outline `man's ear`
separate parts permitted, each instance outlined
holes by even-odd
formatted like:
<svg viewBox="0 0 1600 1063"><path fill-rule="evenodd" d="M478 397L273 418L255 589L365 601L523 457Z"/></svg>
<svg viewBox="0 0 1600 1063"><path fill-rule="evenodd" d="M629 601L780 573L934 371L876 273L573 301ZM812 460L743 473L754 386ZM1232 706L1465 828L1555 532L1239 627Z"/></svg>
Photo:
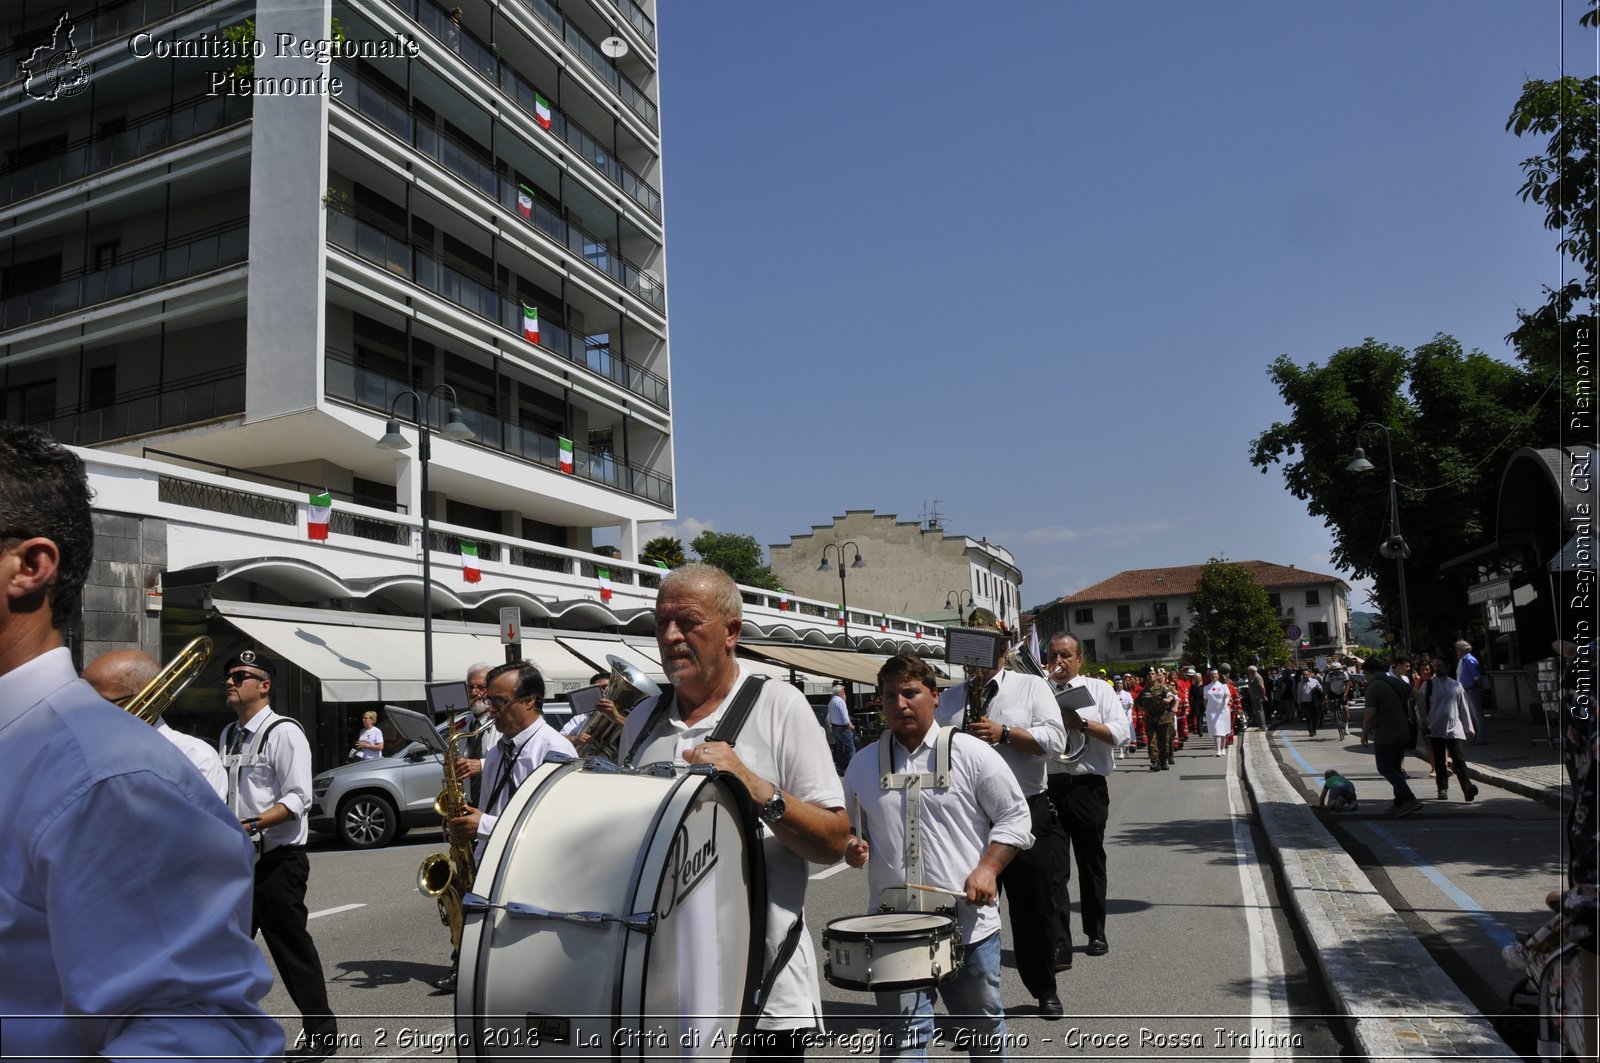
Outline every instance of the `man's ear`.
<svg viewBox="0 0 1600 1063"><path fill-rule="evenodd" d="M60 566L60 550L53 540L43 537L34 537L17 543L4 552L0 575L7 597L14 599L23 599L45 592L53 582Z"/></svg>

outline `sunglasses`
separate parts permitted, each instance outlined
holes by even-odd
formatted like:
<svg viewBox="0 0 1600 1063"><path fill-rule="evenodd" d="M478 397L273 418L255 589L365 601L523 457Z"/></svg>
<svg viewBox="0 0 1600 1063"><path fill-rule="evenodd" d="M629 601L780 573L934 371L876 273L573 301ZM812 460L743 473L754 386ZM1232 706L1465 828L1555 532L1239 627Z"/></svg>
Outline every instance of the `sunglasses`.
<svg viewBox="0 0 1600 1063"><path fill-rule="evenodd" d="M223 679L225 683L230 681L237 685L242 685L246 682L251 680L264 681L266 677L242 670L235 670L224 675Z"/></svg>

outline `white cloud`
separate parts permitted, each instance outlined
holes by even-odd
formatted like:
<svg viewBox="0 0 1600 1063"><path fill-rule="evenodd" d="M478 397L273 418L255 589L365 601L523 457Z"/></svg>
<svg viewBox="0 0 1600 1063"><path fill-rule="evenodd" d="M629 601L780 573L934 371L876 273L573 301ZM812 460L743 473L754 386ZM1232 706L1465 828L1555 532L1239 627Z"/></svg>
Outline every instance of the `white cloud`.
<svg viewBox="0 0 1600 1063"><path fill-rule="evenodd" d="M656 522L640 523L639 528L640 546L654 538L668 536L679 539L686 548L702 531L716 531L714 520L702 521L692 517L684 517L674 522Z"/></svg>

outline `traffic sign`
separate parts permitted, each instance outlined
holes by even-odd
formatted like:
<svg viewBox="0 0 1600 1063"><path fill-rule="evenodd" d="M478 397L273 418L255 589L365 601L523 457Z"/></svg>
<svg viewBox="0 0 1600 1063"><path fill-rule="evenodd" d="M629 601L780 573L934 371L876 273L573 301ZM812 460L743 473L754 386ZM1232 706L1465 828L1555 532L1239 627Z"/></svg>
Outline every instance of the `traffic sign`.
<svg viewBox="0 0 1600 1063"><path fill-rule="evenodd" d="M1298 640L1302 633L1301 628L1297 625L1290 625L1285 632L1285 637L1291 640Z"/></svg>
<svg viewBox="0 0 1600 1063"><path fill-rule="evenodd" d="M500 635L502 643L508 645L520 643L521 639L521 626L520 607L502 607L499 611L499 621Z"/></svg>

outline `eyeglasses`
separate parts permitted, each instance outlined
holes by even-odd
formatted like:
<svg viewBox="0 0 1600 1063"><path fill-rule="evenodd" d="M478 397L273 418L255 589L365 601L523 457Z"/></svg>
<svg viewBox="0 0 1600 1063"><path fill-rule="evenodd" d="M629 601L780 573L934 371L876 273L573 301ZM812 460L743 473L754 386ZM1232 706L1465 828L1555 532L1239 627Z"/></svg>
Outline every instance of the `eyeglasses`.
<svg viewBox="0 0 1600 1063"><path fill-rule="evenodd" d="M225 674L223 678L225 683L230 681L237 685L242 685L246 682L252 680L263 681L266 677L262 676L242 670L236 670Z"/></svg>
<svg viewBox="0 0 1600 1063"><path fill-rule="evenodd" d="M501 695L489 695L483 700L491 707L498 710L509 704L525 699L518 697L509 697Z"/></svg>

